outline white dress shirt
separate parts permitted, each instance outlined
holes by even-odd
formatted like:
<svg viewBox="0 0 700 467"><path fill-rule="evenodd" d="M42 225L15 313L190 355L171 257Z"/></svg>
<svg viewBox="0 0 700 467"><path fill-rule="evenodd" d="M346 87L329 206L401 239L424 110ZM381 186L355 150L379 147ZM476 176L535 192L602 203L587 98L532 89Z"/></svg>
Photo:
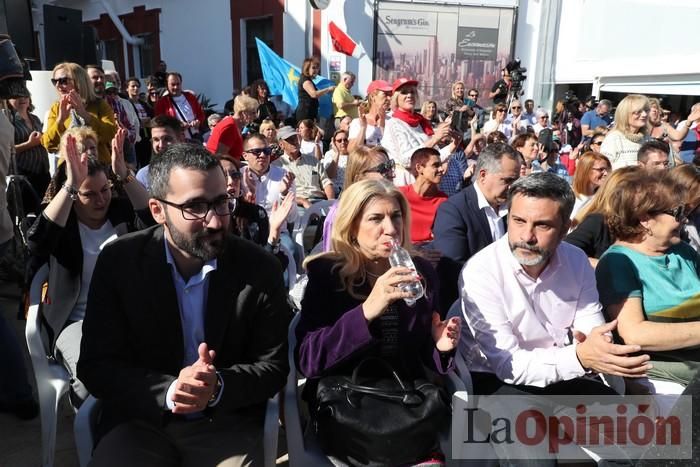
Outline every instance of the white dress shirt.
<svg viewBox="0 0 700 467"><path fill-rule="evenodd" d="M592 328L604 324L593 271L584 252L565 242L560 243L548 264L536 280L528 275L511 252L507 237L503 237L480 251L470 259L462 271L460 281L462 311L471 332L462 335L460 349L472 371L493 373L501 380L509 384L545 387L553 383L583 376L586 372L578 360L572 330L577 330L589 335Z"/></svg>
<svg viewBox="0 0 700 467"><path fill-rule="evenodd" d="M256 183L255 194L255 204L262 206L270 217L273 205L276 200L280 204L284 198L281 193L281 182L287 171L277 165L270 165L268 171L260 177L251 170L251 176ZM286 222L291 223L295 222L298 216L296 209L291 209ZM289 188L289 192L296 194L296 185L293 181ZM246 173L251 169L247 166L243 168L243 178L245 181ZM283 232L287 231L286 223L283 223L282 228ZM245 184L241 183L242 189L247 192Z"/></svg>
<svg viewBox="0 0 700 467"><path fill-rule="evenodd" d="M502 237L505 233L505 226L502 218L507 215L507 210L506 205L501 205L497 211L492 207L486 199L481 190L478 182L474 182L474 186L477 196L478 204L478 208L484 212L486 216L492 236L494 241Z"/></svg>

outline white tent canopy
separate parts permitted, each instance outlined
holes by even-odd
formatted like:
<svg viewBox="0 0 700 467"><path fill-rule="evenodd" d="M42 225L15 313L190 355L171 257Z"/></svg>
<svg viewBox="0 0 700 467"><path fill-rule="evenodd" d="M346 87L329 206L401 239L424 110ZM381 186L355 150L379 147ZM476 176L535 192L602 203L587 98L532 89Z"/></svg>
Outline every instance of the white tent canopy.
<svg viewBox="0 0 700 467"><path fill-rule="evenodd" d="M597 87L600 92L636 93L643 94L700 96L700 74L687 74L683 75L663 75L600 77L596 81L594 85L594 94L597 94L595 88Z"/></svg>

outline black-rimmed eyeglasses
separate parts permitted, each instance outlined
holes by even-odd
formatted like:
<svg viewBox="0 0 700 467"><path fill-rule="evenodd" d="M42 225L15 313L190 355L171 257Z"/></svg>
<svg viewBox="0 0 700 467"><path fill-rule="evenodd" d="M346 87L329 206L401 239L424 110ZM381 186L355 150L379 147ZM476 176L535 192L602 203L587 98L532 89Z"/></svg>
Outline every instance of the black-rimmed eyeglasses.
<svg viewBox="0 0 700 467"><path fill-rule="evenodd" d="M369 169L365 170L365 173L375 172L380 173L383 177L393 173L395 169L395 161L392 159L390 159L376 166Z"/></svg>
<svg viewBox="0 0 700 467"><path fill-rule="evenodd" d="M206 219L209 212L212 211L218 216L222 217L231 215L236 206L236 199L229 196L224 196L212 201L194 201L180 204L171 202L160 198L154 198L167 205L171 206L180 210L184 219L190 221Z"/></svg>

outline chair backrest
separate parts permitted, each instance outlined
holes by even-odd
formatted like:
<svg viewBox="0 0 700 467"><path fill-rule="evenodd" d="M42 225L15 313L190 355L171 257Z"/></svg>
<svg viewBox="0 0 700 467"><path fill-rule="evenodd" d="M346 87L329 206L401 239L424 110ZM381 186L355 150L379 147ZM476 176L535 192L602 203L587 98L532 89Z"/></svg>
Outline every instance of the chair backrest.
<svg viewBox="0 0 700 467"><path fill-rule="evenodd" d="M305 210L304 214L297 223L294 230L294 241L301 246L303 254L305 254L304 248L304 233L310 221L314 216L318 216L320 220L318 227L318 229L323 229L323 221L336 200L322 200L314 203L307 209Z"/></svg>
<svg viewBox="0 0 700 467"><path fill-rule="evenodd" d="M27 320L25 328L25 337L36 375L43 370L48 371L48 361L47 356L52 353L45 348L41 335L42 326L40 312L42 289L43 285L48 279L49 269L48 264L44 264L35 274L30 287L29 296L29 307L27 315Z"/></svg>

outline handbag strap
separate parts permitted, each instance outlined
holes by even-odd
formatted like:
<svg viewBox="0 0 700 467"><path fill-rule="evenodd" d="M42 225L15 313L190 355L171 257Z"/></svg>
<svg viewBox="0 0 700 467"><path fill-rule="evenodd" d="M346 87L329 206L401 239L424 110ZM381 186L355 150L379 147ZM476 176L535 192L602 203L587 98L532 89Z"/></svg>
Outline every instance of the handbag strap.
<svg viewBox="0 0 700 467"><path fill-rule="evenodd" d="M404 389L396 390L376 388L352 383L342 383L341 386L348 391L348 399L351 404L355 405L352 400L353 393L357 393L374 396L379 398L397 401L406 406L419 406L424 402L425 396L420 391Z"/></svg>
<svg viewBox="0 0 700 467"><path fill-rule="evenodd" d="M390 364L383 359L376 357L368 357L359 363L353 372L351 381L353 385L357 385L357 382L359 375L360 370L365 367L367 363L372 362L378 362L394 379L405 393L408 389L398 374L393 368Z"/></svg>

